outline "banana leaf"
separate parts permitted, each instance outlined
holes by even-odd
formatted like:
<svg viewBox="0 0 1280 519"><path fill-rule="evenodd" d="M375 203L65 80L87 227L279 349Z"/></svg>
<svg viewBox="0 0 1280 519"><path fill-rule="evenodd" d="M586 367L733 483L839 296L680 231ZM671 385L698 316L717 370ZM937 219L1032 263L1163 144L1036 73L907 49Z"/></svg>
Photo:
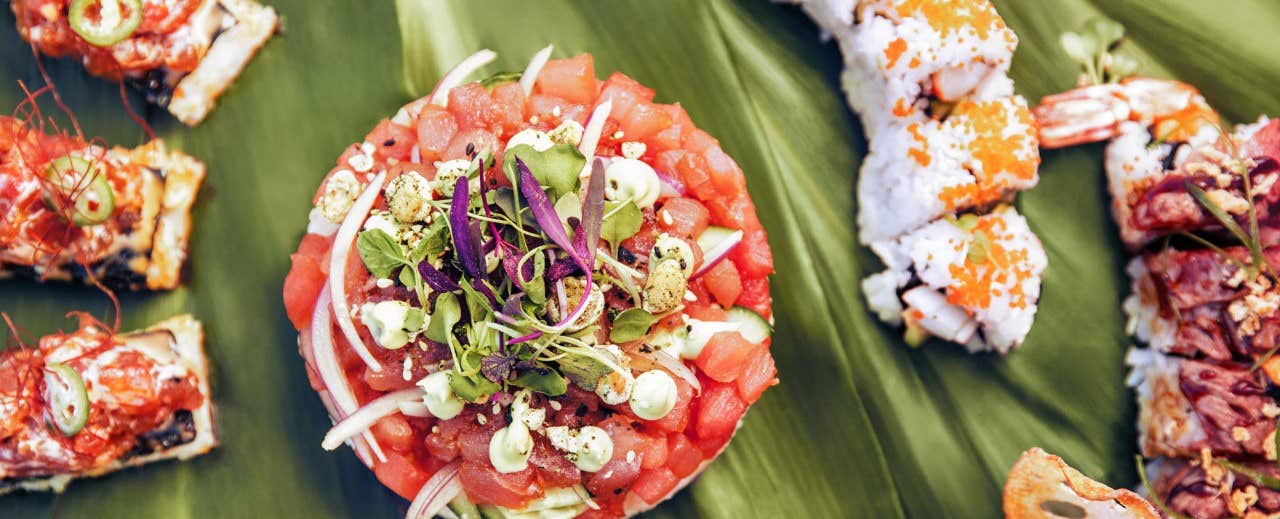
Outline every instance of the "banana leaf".
<svg viewBox="0 0 1280 519"><path fill-rule="evenodd" d="M167 463L73 484L64 495L31 494L0 497L2 517L399 517L407 503L382 488L348 450L325 454L318 445L330 422L308 384L280 298L280 286L316 186L342 149L407 100L427 92L447 67L479 48L492 48L502 57L485 72L519 70L539 47L555 42L559 56L592 51L601 74L620 69L656 89L661 102L677 101L741 163L771 240L779 273L773 279L777 325L774 350L783 380L754 407L725 455L697 482L652 517L994 517L1007 469L1023 449L1038 444L1114 486L1134 484L1134 403L1123 383L1122 253L1107 211L1099 146L1045 153L1041 184L1017 201L1051 255L1038 321L1024 347L1005 357L969 355L940 342L913 349L867 312L857 281L880 266L855 240L855 172L867 146L839 91L840 56L796 8L762 1L705 0L617 1L522 0L357 2L270 0L285 17L285 32L266 47L203 125L189 130L129 93L130 101L169 143L210 163L209 179L197 206L189 283L173 293L123 295L123 329L135 328L179 312L191 312L206 322L223 445L209 456L183 463ZM1119 20L1130 29L1125 51L1142 62L1146 73L1192 81L1232 120L1280 112L1280 66L1265 35L1280 24L1280 6L1268 0L1235 0L1229 7L1197 0L999 0L996 5L1022 40L1012 71L1019 91L1033 101L1073 85L1076 72L1057 44L1059 34L1101 14ZM116 87L91 78L66 59L42 61L87 132L118 144L139 143L143 134L126 116ZM62 315L77 308L105 315L110 304L90 288L11 281L0 284L0 308L24 327L27 339L74 325ZM14 106L21 98L17 80L40 85L36 61L6 15L0 17L0 106Z"/></svg>

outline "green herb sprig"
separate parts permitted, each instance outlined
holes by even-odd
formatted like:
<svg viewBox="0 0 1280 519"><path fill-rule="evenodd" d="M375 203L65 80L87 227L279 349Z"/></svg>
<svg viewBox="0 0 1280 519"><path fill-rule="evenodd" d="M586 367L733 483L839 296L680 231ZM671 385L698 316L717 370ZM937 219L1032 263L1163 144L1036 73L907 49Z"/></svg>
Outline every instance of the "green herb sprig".
<svg viewBox="0 0 1280 519"><path fill-rule="evenodd" d="M1124 39L1125 29L1121 23L1105 18L1096 18L1087 22L1080 32L1066 32L1061 35L1060 44L1068 56L1083 68L1082 83L1097 85L1116 82L1133 74L1138 68L1138 61L1115 52Z"/></svg>

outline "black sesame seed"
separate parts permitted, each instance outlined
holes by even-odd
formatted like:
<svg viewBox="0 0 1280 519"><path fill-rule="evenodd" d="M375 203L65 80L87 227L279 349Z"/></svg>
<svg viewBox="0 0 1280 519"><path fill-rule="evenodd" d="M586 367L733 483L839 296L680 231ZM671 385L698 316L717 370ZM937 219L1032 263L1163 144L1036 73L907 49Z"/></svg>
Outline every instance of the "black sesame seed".
<svg viewBox="0 0 1280 519"><path fill-rule="evenodd" d="M475 147L474 143L468 143L466 147L465 148L465 154L473 157L475 154Z"/></svg>
<svg viewBox="0 0 1280 519"><path fill-rule="evenodd" d="M680 262L680 266L681 270L686 270L687 268L687 263L685 259L681 259Z"/></svg>
<svg viewBox="0 0 1280 519"><path fill-rule="evenodd" d="M383 142L384 147L390 147L395 145L397 140L393 139L388 139Z"/></svg>

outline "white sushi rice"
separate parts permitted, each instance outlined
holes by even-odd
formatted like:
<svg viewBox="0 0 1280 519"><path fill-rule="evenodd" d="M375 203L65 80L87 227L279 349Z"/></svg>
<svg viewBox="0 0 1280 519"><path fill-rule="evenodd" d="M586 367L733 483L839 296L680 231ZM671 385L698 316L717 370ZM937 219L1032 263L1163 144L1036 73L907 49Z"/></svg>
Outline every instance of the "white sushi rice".
<svg viewBox="0 0 1280 519"><path fill-rule="evenodd" d="M1013 32L1001 23L983 30L983 38L976 27L964 27L958 30L940 30L921 17L897 17L898 0L802 0L797 2L814 18L827 34L836 38L844 55L847 70L841 79L851 107L861 115L869 141L888 124L922 120L934 74L941 72L971 79L957 83L972 83L973 98L981 100L997 99L1012 94L1012 84L1006 75L1017 39ZM903 103L898 116L892 114L900 99ZM958 4L956 10L966 7Z"/></svg>
<svg viewBox="0 0 1280 519"><path fill-rule="evenodd" d="M981 191L995 185L1004 187L999 191L1029 189L1039 181L1033 173L1028 179L1008 170L1009 166L1035 169L1039 161L1038 145L1026 103L1021 97L1014 96L972 105L972 112L982 112L982 117L966 112L957 113L943 121L928 119L906 125L890 125L883 129L881 137L871 143L871 149L860 170L857 193L859 205L858 221L861 241L866 244L893 238L945 215L990 204L989 200L976 200L971 196L948 196L950 192ZM974 152L991 144L992 134L980 133L976 128L988 129L990 113L998 113L1002 124L997 135L1010 156L994 164L984 164Z"/></svg>
<svg viewBox="0 0 1280 519"><path fill-rule="evenodd" d="M1126 357L1126 364L1132 369L1125 383L1134 389L1138 398L1139 414L1137 423L1140 451L1145 457L1166 456L1176 457L1189 446L1198 445L1207 440L1207 434L1194 414L1191 403L1182 392L1179 385L1180 359L1168 356L1150 349L1131 349Z"/></svg>
<svg viewBox="0 0 1280 519"><path fill-rule="evenodd" d="M1123 309L1128 319L1126 328L1128 333L1140 341L1160 352L1166 353L1175 345L1177 322L1161 316L1159 309L1159 294L1144 259L1140 256L1132 259L1126 267L1126 271L1131 280L1132 292L1123 302Z"/></svg>
<svg viewBox="0 0 1280 519"><path fill-rule="evenodd" d="M990 237L989 249L1000 248L1006 251L1018 251L1010 263L998 266L993 259L984 260L998 270L990 287L990 300L985 306L953 304L947 296L959 290L972 290L961 286L955 272L974 267L970 253L976 235L945 219L936 220L897 239L873 243L872 248L886 266L885 270L864 280L863 289L872 308L882 320L896 324L914 312L919 312L912 320L931 334L946 340L965 344L970 351L993 351L1004 353L1019 345L1029 331L1035 316L1042 274L1047 264L1047 258L1040 242L1031 231L1025 219L1011 207L1006 206L980 218L997 221L990 226L1001 230ZM921 284L898 295L914 278Z"/></svg>

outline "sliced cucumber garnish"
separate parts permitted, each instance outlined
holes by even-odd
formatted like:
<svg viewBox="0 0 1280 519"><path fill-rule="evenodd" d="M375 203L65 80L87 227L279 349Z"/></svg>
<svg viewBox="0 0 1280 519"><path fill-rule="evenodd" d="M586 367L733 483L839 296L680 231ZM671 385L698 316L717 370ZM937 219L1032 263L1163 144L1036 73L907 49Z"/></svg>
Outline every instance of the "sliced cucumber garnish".
<svg viewBox="0 0 1280 519"><path fill-rule="evenodd" d="M737 230L724 227L714 226L708 226L696 239L697 243L704 252L711 251L717 245L735 233Z"/></svg>
<svg viewBox="0 0 1280 519"><path fill-rule="evenodd" d="M753 343L760 343L769 338L773 332L772 327L765 318L752 310L744 307L736 306L731 308L727 312L727 321L738 324L739 326L739 333L747 340Z"/></svg>
<svg viewBox="0 0 1280 519"><path fill-rule="evenodd" d="M75 226L87 226L103 223L110 217L115 208L113 191L107 178L105 165L100 162L91 162L81 157L68 155L54 159L46 168L45 173L47 184L43 197L46 205L68 217Z"/></svg>

